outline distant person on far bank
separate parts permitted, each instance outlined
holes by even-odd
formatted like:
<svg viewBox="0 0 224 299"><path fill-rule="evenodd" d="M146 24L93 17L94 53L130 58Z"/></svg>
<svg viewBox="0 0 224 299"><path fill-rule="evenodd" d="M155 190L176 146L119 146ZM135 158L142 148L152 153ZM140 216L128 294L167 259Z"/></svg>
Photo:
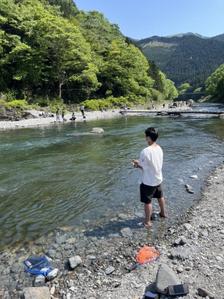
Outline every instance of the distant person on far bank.
<svg viewBox="0 0 224 299"><path fill-rule="evenodd" d="M56 114L56 121L60 121L59 109L57 107Z"/></svg>
<svg viewBox="0 0 224 299"><path fill-rule="evenodd" d="M80 108L81 114L82 112L82 117L85 119L86 118L85 113L85 109L83 105L81 105Z"/></svg>
<svg viewBox="0 0 224 299"><path fill-rule="evenodd" d="M65 116L65 110L63 108L62 113L62 118L63 122L66 121Z"/></svg>
<svg viewBox="0 0 224 299"><path fill-rule="evenodd" d="M133 160L132 163L135 168L141 169L142 173L140 188L140 199L144 204L145 215L145 219L144 224L146 228L150 228L152 224L151 225L152 207L152 199L157 198L160 208L160 217L166 217L165 208L165 200L163 194L162 185L163 177L162 173L163 159L163 151L161 147L156 143L158 137L158 133L155 128L150 127L145 130L145 136L148 146L141 151L139 160Z"/></svg>

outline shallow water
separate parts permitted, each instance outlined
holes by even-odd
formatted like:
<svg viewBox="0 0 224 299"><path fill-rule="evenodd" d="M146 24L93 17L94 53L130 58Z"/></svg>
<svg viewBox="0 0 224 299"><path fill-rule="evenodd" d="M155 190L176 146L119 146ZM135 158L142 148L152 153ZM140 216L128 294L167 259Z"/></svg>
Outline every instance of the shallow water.
<svg viewBox="0 0 224 299"><path fill-rule="evenodd" d="M203 181L213 167L223 161L224 147L224 120L217 118L152 118L148 116L135 117L131 117L74 124L61 125L38 129L24 129L0 132L0 228L0 246L33 239L60 226L74 225L80 228L88 219L91 225L104 224L121 212L133 213L141 211L142 207L139 201L138 186L139 170L133 169L130 162L133 158L137 158L142 148L146 146L144 138L144 129L149 126L159 127L160 135L159 142L164 150L164 187L169 210L170 222L186 211L199 196ZM92 127L104 127L105 135L95 135L83 134L91 131ZM186 192L184 186L187 182L193 187L195 194L191 195ZM197 174L200 180L193 180L188 177L193 174Z"/></svg>

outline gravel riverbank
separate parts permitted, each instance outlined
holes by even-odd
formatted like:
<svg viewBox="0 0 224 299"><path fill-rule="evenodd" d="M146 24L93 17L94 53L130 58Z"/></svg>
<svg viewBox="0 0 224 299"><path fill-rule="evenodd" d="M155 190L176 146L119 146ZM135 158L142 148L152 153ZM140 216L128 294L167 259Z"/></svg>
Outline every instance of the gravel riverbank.
<svg viewBox="0 0 224 299"><path fill-rule="evenodd" d="M66 121L62 121L61 116L59 121L56 122L56 116L54 115L51 117L44 117L40 115L44 112L33 110L29 110L28 113L33 116L33 118L31 117L27 119L24 119L16 121L1 120L0 123L0 130L11 129L24 128L28 128L46 126L71 122L72 113L69 113L65 115L65 117ZM75 114L76 119L75 122L79 122L95 120L102 119L109 119L117 117L120 117L121 115L118 110L111 110L107 111L99 111L85 112L86 118L84 120L80 112Z"/></svg>
<svg viewBox="0 0 224 299"><path fill-rule="evenodd" d="M0 115L0 130L24 128L40 127L44 126L66 124L64 123L74 122L71 118L72 118L72 113L65 114L65 121L62 121L62 117L60 116L58 121L56 121L56 115L52 113L51 117L44 115L43 117L43 111L32 110L28 110L23 114L27 114L26 119L14 120L2 120ZM106 119L110 119L122 116L119 109L114 110L102 111L89 111L85 112L85 119L80 112L76 112L75 115L76 119L75 122L82 122L87 121ZM169 111L192 109L186 104L182 104L182 107L172 108L165 108L159 103L154 109L165 110L171 110Z"/></svg>
<svg viewBox="0 0 224 299"><path fill-rule="evenodd" d="M2 251L0 255L1 264L0 269L1 274L0 287L0 298L22 298L25 291L25 299L57 298L74 299L94 298L99 299L103 298L132 299L143 298L146 287L154 281L159 264L164 263L174 270L181 281L189 284L190 294L184 298L190 299L203 297L220 299L224 299L224 212L224 167L222 166L214 171L208 180L200 202L193 207L181 220L180 224L168 229L163 238L151 240L152 231L148 231L137 224L140 220L140 215L129 215L121 214L111 222L120 222L122 228L119 233L108 232L103 226L97 229L77 231L72 228L62 228L31 243L15 248ZM45 254L52 259L52 264L60 269L58 277L49 282L39 284L41 288L25 289L37 285L32 277L24 273L22 261L31 255L41 255ZM161 256L157 261L131 271L131 267L135 261L134 257L138 249L143 245L149 243L159 249ZM136 228L130 229L128 225L132 221L136 221ZM74 264L75 269L71 270L68 261L71 256L75 258L69 261ZM37 297L32 293L34 290L39 292Z"/></svg>

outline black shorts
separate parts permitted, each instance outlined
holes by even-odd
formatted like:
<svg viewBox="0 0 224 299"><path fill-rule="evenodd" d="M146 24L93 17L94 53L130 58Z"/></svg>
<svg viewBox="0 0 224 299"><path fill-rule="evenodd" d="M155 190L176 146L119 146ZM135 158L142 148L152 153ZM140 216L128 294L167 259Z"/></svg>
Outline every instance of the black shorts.
<svg viewBox="0 0 224 299"><path fill-rule="evenodd" d="M163 197L163 192L161 184L157 186L149 186L142 183L140 186L140 198L141 202L146 203L146 204L151 203L152 198L156 198L158 199Z"/></svg>

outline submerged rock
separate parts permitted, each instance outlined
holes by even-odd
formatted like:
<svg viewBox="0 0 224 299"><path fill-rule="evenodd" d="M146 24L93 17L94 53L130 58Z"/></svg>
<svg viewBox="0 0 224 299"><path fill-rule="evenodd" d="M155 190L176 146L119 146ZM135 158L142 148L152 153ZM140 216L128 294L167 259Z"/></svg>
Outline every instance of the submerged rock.
<svg viewBox="0 0 224 299"><path fill-rule="evenodd" d="M104 129L99 127L94 127L93 129L92 127L91 133L98 134L103 134L104 133Z"/></svg>

